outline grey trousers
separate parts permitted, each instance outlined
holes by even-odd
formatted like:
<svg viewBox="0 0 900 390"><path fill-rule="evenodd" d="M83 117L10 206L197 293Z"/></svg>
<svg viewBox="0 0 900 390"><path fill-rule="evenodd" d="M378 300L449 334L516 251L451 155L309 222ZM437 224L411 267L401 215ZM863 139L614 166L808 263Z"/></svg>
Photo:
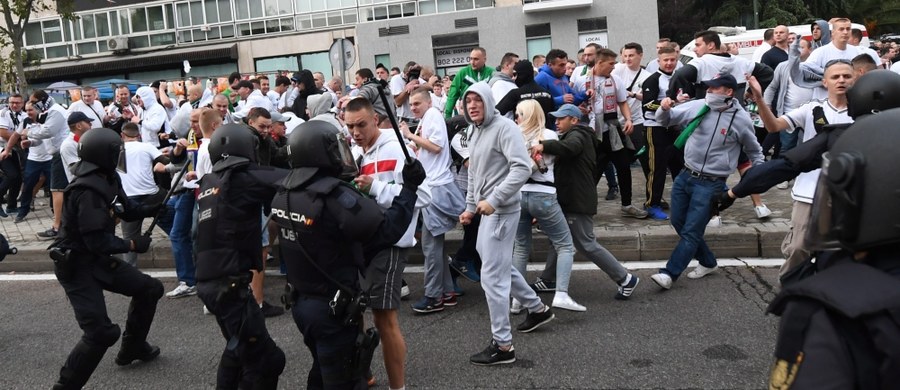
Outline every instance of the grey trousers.
<svg viewBox="0 0 900 390"><path fill-rule="evenodd" d="M812 256L805 243L805 238L811 213L811 204L802 202L794 201L791 217L791 228L782 243L781 249L786 260L782 265L779 272L779 277L783 276L792 269L802 264Z"/></svg>
<svg viewBox="0 0 900 390"><path fill-rule="evenodd" d="M483 262L481 273L481 284L485 294L491 320L491 329L494 340L501 346L512 345L512 336L509 316L510 304L510 296L517 299L530 312L536 312L543 309L543 303L524 278L512 265L512 258L514 242L514 236L517 230L520 213L518 211L507 214L495 214L482 216L479 227L476 248Z"/></svg>
<svg viewBox="0 0 900 390"><path fill-rule="evenodd" d="M564 212L572 237L576 250L583 253L588 259L596 265L614 281L618 284L624 282L628 274L627 271L609 251L597 242L593 230L593 220L592 216L584 214L566 213ZM552 281L556 279L556 268L557 257L555 251L549 251L547 261L541 279Z"/></svg>
<svg viewBox="0 0 900 390"><path fill-rule="evenodd" d="M129 222L121 220L122 236L125 241L138 238L141 234L141 230L143 222L143 219L137 221ZM123 254L123 260L127 263L137 268L138 252L127 252Z"/></svg>
<svg viewBox="0 0 900 390"><path fill-rule="evenodd" d="M440 299L444 294L453 292L453 285L448 260L444 254L444 234L433 236L423 223L422 227L421 242L424 259L424 270L425 296L436 299Z"/></svg>

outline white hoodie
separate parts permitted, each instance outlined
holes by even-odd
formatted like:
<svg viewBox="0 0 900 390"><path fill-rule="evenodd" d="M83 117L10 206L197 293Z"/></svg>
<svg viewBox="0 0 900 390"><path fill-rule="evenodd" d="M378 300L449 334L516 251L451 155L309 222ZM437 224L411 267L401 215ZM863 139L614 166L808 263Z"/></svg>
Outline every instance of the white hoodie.
<svg viewBox="0 0 900 390"><path fill-rule="evenodd" d="M140 96L143 107L140 117L141 121L140 128L142 142L147 142L154 146L159 147L159 130L164 127L168 128L168 114L165 108L156 101L156 93L149 87L141 87L136 90L136 95Z"/></svg>

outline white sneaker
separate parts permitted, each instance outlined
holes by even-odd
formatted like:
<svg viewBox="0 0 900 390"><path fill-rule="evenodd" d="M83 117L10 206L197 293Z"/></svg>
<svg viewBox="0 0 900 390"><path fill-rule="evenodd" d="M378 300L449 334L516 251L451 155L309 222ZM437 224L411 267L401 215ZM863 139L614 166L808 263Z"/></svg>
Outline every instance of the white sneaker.
<svg viewBox="0 0 900 390"><path fill-rule="evenodd" d="M520 314L524 309L524 307L517 299L513 298L512 303L510 307L510 313L516 315Z"/></svg>
<svg viewBox="0 0 900 390"><path fill-rule="evenodd" d="M203 305L203 311L205 315L212 315L213 313L208 309L206 305Z"/></svg>
<svg viewBox="0 0 900 390"><path fill-rule="evenodd" d="M195 286L187 286L185 282L179 282L179 285L170 292L166 293L166 297L173 299L176 298L180 298L189 296L197 294Z"/></svg>
<svg viewBox="0 0 900 390"><path fill-rule="evenodd" d="M717 215L712 217L711 218L707 225L708 228L717 228L721 227L722 223L721 217Z"/></svg>
<svg viewBox="0 0 900 390"><path fill-rule="evenodd" d="M650 277L654 282L664 289L669 289L672 287L673 281L671 277L667 274L659 272L661 273L654 274Z"/></svg>
<svg viewBox="0 0 900 390"><path fill-rule="evenodd" d="M401 299L407 298L410 294L410 289L408 285L403 285L401 288Z"/></svg>
<svg viewBox="0 0 900 390"><path fill-rule="evenodd" d="M704 266L698 264L696 268L687 274L687 277L693 279L698 279L703 277L713 272L717 269L717 265L711 268L708 268Z"/></svg>
<svg viewBox="0 0 900 390"><path fill-rule="evenodd" d="M554 298L552 303L552 307L554 307L572 311L582 312L586 311L586 307L575 302L570 296L566 295L561 295L557 293Z"/></svg>
<svg viewBox="0 0 900 390"><path fill-rule="evenodd" d="M779 183L776 187L777 189L782 190L788 189L790 185L790 182L788 181L784 181L786 182Z"/></svg>
<svg viewBox="0 0 900 390"><path fill-rule="evenodd" d="M755 211L758 219L761 219L769 217L772 213L770 209L765 205L763 204L764 205L757 206L755 207Z"/></svg>

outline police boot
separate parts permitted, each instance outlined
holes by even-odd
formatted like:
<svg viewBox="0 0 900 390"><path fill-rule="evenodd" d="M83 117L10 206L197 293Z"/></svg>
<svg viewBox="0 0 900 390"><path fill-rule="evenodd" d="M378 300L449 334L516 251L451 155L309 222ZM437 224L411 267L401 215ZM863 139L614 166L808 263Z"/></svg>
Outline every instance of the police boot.
<svg viewBox="0 0 900 390"><path fill-rule="evenodd" d="M153 360L160 354L160 348L151 345L144 340L131 335L124 335L122 338L121 348L115 360L115 364L122 366L131 364L134 360L140 360L145 362Z"/></svg>
<svg viewBox="0 0 900 390"><path fill-rule="evenodd" d="M91 346L83 341L79 341L70 353L65 364L61 369L59 378L52 388L54 390L59 390L80 389L85 385L105 354L107 348Z"/></svg>

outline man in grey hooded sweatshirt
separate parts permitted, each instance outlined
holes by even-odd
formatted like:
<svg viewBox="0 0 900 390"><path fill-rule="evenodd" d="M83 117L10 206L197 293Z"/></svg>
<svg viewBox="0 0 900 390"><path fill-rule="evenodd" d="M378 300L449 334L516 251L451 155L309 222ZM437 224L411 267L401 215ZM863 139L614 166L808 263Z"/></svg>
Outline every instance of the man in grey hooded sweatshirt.
<svg viewBox="0 0 900 390"><path fill-rule="evenodd" d="M529 313L524 322L516 328L522 333L530 332L556 318L549 307L545 305L530 287L523 276L512 265L513 240L520 213L520 189L531 175L531 162L520 131L515 123L499 114L495 107L490 87L484 81L472 85L464 94L465 118L472 127L469 142L470 159L466 209L459 217L461 225L469 225L476 213L481 215L476 248L483 262L481 273L481 284L485 293L491 320L492 339L490 345L483 351L470 357L470 362L477 365L495 365L515 362L516 358L512 343L511 327L509 319L510 295L522 303Z"/></svg>

